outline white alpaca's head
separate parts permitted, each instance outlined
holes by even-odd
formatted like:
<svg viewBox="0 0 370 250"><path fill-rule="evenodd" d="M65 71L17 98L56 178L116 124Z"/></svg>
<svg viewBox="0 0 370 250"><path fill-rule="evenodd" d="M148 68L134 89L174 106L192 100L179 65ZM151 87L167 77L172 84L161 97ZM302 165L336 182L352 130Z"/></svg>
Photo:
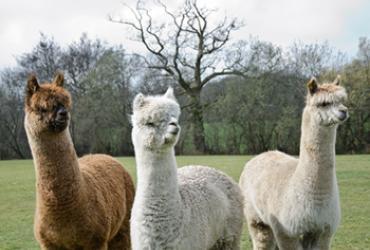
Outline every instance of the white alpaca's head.
<svg viewBox="0 0 370 250"><path fill-rule="evenodd" d="M135 97L133 104L133 109L132 122L133 126L132 135L132 139L135 149L139 148L155 152L161 152L174 147L178 140L180 129L178 122L180 114L180 108L173 93L173 89L169 88L165 94L160 96L145 96L140 93Z"/></svg>
<svg viewBox="0 0 370 250"><path fill-rule="evenodd" d="M343 122L348 118L348 109L344 104L347 99L347 95L346 90L340 85L340 77L338 76L333 83L326 83L319 85L316 79L312 78L307 84L308 92L306 103L306 108L309 112L311 116L310 120L321 126L330 127L334 126Z"/></svg>

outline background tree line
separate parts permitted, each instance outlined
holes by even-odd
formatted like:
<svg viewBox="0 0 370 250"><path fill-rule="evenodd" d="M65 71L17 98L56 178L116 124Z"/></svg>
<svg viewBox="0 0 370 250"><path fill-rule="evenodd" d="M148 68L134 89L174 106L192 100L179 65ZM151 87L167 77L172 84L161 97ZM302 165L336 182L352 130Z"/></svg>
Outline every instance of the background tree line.
<svg viewBox="0 0 370 250"><path fill-rule="evenodd" d="M113 46L101 40L92 40L84 33L79 40L63 47L42 33L40 39L31 51L17 57L17 65L0 71L0 159L31 158L23 125L24 114L23 109L24 88L27 76L30 72L36 73L41 81L50 81L57 70L64 71L67 87L73 95L73 109L70 129L78 155L97 152L115 155L132 155L130 115L132 98L139 92L147 94L160 94L169 86L174 86L182 109L182 133L177 148L178 153L191 154L203 153L220 154L254 154L271 149L277 149L294 154L298 153L301 117L306 91L306 83L312 75L322 80L332 81L337 74L341 74L343 83L349 94L350 119L338 129L337 152L342 153L370 153L370 38L359 38L358 53L354 58L348 58L326 43L316 44L295 43L285 49L268 42L252 38L231 43L230 35L241 27L242 23L235 19L226 18L218 22L210 23L212 11L197 6L196 2L187 1L179 11L170 11L163 3L158 2L169 19L166 23L155 24L148 9L139 2L135 8L131 8L134 18L127 20L110 18L114 21L126 25L135 39L144 45L148 53L138 54L128 54L123 46Z"/></svg>

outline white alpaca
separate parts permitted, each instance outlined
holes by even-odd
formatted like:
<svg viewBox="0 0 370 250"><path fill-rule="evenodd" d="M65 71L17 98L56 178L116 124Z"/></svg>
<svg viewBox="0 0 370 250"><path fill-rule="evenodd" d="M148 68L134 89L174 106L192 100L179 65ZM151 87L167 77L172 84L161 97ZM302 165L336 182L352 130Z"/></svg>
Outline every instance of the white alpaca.
<svg viewBox="0 0 370 250"><path fill-rule="evenodd" d="M302 119L300 150L299 159L277 151L266 152L255 157L247 163L240 178L240 184L244 197L244 211L252 241L254 249L275 249L276 244L280 250L309 249L329 249L331 239L337 229L340 219L340 211L338 190L335 169L335 142L337 125L348 118L347 109L343 104L347 97L345 89L339 85L339 77L331 84L323 84L318 86L314 77L308 84L308 93Z"/></svg>
<svg viewBox="0 0 370 250"><path fill-rule="evenodd" d="M131 236L133 250L144 249L184 249L195 250L218 249L240 249L240 239L243 221L242 198L239 187L231 178L220 172L209 167L197 166L189 166L177 169L174 151L174 147L178 139L180 128L178 124L180 109L173 94L171 87L164 96L145 96L138 94L134 100L132 121L133 123L132 138L135 150L135 155L137 167L137 190L134 202L131 219Z"/></svg>

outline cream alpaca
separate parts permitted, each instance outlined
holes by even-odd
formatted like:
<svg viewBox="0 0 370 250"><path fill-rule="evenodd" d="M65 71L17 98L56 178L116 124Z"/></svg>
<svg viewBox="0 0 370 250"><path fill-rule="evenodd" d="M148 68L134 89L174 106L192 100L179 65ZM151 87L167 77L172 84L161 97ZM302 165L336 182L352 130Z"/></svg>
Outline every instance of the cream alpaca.
<svg viewBox="0 0 370 250"><path fill-rule="evenodd" d="M35 165L37 190L35 222L35 235L42 249L92 249L96 250L115 249L130 249L129 221L134 195L134 188L131 178L119 163L111 157L106 155L91 155L78 159L75 152L68 128L71 104L70 94L63 87L63 75L58 74L53 83L38 84L35 76L31 76L28 81L25 104L25 126Z"/></svg>
<svg viewBox="0 0 370 250"><path fill-rule="evenodd" d="M134 143L138 177L137 188L131 219L131 235L133 250L146 249L156 250L169 249L184 249L195 250L218 249L240 249L239 243L242 229L243 212L242 207L242 197L238 186L233 180L224 174L209 167L197 166L189 166L177 169L174 151L174 146L178 139L180 128L178 124L180 109L173 94L173 90L169 89L164 96L144 97L141 93L134 99L132 120L133 124L132 138Z"/></svg>
<svg viewBox="0 0 370 250"><path fill-rule="evenodd" d="M329 249L331 239L339 224L340 216L339 196L335 171L335 143L337 126L348 118L347 109L343 104L347 96L344 88L339 85L339 77L331 84L323 84L318 86L314 77L308 84L309 93L308 93L302 119L300 150L299 159L277 151L266 152L255 157L247 163L240 178L240 184L244 197L244 211L253 244L254 249L275 249L276 244L280 250L309 249Z"/></svg>

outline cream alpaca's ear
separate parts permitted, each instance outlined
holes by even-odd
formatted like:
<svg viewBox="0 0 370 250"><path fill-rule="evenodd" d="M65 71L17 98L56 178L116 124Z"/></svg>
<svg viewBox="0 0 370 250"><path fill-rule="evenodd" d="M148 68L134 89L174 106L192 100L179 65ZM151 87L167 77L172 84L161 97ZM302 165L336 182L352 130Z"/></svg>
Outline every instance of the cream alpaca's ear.
<svg viewBox="0 0 370 250"><path fill-rule="evenodd" d="M145 100L145 96L141 93L139 93L139 95L138 93L134 99L133 104L133 110L137 110L143 107L143 105L144 107L146 102Z"/></svg>
<svg viewBox="0 0 370 250"><path fill-rule="evenodd" d="M339 75L338 74L336 78L333 83L333 84L338 85L340 85L341 81L341 76Z"/></svg>
<svg viewBox="0 0 370 250"><path fill-rule="evenodd" d="M55 86L63 87L64 83L64 77L63 73L59 72L58 71L53 81L53 84L57 85Z"/></svg>
<svg viewBox="0 0 370 250"><path fill-rule="evenodd" d="M28 78L27 83L26 92L28 96L30 96L34 94L39 88L40 87L37 80L36 76L33 74L31 74Z"/></svg>
<svg viewBox="0 0 370 250"><path fill-rule="evenodd" d="M318 88L317 81L315 77L312 77L310 81L307 83L307 87L311 95L312 95L316 92Z"/></svg>
<svg viewBox="0 0 370 250"><path fill-rule="evenodd" d="M177 101L175 95L174 96L174 91L172 87L169 87L164 95L164 97L171 99L175 101Z"/></svg>

